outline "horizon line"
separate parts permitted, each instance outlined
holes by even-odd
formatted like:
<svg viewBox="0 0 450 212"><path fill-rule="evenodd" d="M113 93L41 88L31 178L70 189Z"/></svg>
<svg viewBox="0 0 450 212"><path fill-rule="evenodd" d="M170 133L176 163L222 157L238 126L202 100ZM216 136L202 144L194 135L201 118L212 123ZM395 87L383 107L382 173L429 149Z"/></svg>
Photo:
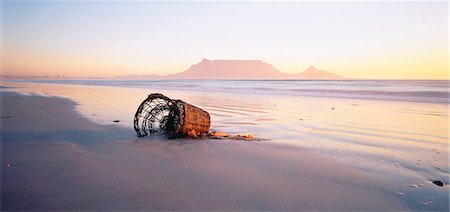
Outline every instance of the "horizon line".
<svg viewBox="0 0 450 212"><path fill-rule="evenodd" d="M352 78L330 79L312 79L314 78L309 79L305 78L306 79L298 79L288 78L284 79L276 78L242 78L216 79L212 78L208 79L196 79L192 78L188 79L177 78L171 79L163 78L145 79L131 79L117 78L121 76L107 77L68 77L46 76L24 76L4 75L0 75L0 78L13 78L40 79L63 80L134 80L139 81L143 80L152 81L161 81L168 80L166 81L185 80L197 80L204 81L211 80L234 81L241 81L239 80L246 81L360 81L369 80L367 81L374 80L393 80L391 81L400 80L398 81L406 80L415 81L413 80L432 81L450 81L450 78L442 78L444 79L432 78L429 79L425 78ZM142 75L132 74L130 75L143 76L148 76L146 75ZM128 75L120 75L123 76L130 76ZM160 75L164 77L166 76Z"/></svg>

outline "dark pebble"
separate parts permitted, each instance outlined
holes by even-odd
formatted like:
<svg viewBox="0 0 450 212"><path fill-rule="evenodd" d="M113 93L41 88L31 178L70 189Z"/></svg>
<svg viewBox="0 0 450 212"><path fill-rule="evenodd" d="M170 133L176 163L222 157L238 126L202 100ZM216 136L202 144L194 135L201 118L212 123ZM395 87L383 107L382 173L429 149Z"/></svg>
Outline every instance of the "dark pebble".
<svg viewBox="0 0 450 212"><path fill-rule="evenodd" d="M336 108L333 108L335 107L331 108L333 110Z"/></svg>
<svg viewBox="0 0 450 212"><path fill-rule="evenodd" d="M116 123L121 121L117 120L114 120L113 122L117 122Z"/></svg>
<svg viewBox="0 0 450 212"><path fill-rule="evenodd" d="M4 116L6 117L2 117L5 118L11 118L11 116Z"/></svg>
<svg viewBox="0 0 450 212"><path fill-rule="evenodd" d="M304 119L299 119L301 121Z"/></svg>
<svg viewBox="0 0 450 212"><path fill-rule="evenodd" d="M433 184L434 182L434 184L439 186L442 187L444 186L444 183L442 181L436 180L437 181L432 181Z"/></svg>

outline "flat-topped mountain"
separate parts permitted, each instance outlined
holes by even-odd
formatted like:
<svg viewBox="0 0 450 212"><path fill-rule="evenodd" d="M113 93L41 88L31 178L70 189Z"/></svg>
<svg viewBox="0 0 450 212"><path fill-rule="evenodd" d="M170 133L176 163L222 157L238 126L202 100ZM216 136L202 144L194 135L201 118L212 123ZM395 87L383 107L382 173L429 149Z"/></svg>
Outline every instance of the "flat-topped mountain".
<svg viewBox="0 0 450 212"><path fill-rule="evenodd" d="M286 74L281 72L274 68L270 64L262 62L261 60L212 60L204 59L199 63L195 64L191 66L188 70L168 76L168 78L187 79L273 79L284 78Z"/></svg>
<svg viewBox="0 0 450 212"><path fill-rule="evenodd" d="M203 59L202 61L191 66L188 70L167 76L168 79L343 79L343 78L335 74L325 71L318 70L312 66L302 72L295 74L290 74L279 71L271 65L260 60L213 60Z"/></svg>

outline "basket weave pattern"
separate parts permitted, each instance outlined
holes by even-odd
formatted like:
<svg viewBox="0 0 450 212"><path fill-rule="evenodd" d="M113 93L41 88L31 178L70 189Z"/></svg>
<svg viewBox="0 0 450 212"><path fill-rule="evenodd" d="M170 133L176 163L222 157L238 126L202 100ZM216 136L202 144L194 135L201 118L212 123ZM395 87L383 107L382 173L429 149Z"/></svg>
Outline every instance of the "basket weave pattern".
<svg viewBox="0 0 450 212"><path fill-rule="evenodd" d="M209 132L210 124L210 117L209 113L199 108L184 102L182 102L185 116L184 114L184 124L181 129L181 133L184 134L189 134L187 133L193 130L198 134L203 133L207 133ZM182 108L178 108L179 110Z"/></svg>
<svg viewBox="0 0 450 212"><path fill-rule="evenodd" d="M209 133L210 123L210 117L209 113L197 107L182 101L183 100L174 100L160 94L155 93L148 96L137 109L134 119L134 128L139 138L157 132L162 132L179 137L187 135L193 130L194 130L196 134L205 133Z"/></svg>

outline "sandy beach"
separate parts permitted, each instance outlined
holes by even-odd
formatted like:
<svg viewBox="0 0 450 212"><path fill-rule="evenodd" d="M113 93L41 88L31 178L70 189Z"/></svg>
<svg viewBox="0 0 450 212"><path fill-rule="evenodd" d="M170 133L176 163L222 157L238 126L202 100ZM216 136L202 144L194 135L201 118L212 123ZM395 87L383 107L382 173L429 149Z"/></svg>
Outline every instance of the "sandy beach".
<svg viewBox="0 0 450 212"><path fill-rule="evenodd" d="M401 210L407 208L384 192L373 188L385 185L383 181L363 173L343 164L320 156L304 149L290 145L280 145L261 142L247 142L227 140L200 140L184 139L168 140L163 136L156 136L140 139L135 138L133 132L123 128L96 124L80 116L74 109L75 103L68 99L33 96L4 92L1 99L2 109L2 144L2 175L2 210L267 210Z"/></svg>
<svg viewBox="0 0 450 212"><path fill-rule="evenodd" d="M34 83L4 82L1 94L2 210L298 210L326 210L330 211L363 210L448 210L448 160L445 125L438 125L446 122L445 105L439 104L351 99L316 98L268 95L264 99L254 94L233 96L226 93L172 90L155 90L176 98L181 98L209 111L212 117L212 129L232 134L251 133L258 139L253 141L242 141L223 139L169 139L164 135L156 134L138 139L131 125L134 110L149 92L145 89L101 86ZM432 180L444 181L444 187L433 185Z"/></svg>

